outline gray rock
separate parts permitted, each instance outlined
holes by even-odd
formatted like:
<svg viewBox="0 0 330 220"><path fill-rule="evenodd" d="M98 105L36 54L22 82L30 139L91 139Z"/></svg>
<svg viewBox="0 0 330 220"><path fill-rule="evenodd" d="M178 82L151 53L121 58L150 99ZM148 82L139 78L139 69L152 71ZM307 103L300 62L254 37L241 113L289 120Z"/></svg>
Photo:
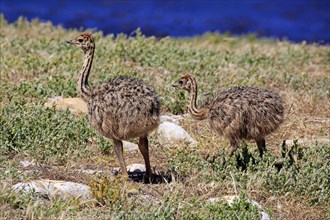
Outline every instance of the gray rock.
<svg viewBox="0 0 330 220"><path fill-rule="evenodd" d="M156 132L157 134L159 143L165 146L172 145L170 144L181 142L185 142L193 145L196 144L195 140L180 126L176 124L171 122L166 121L162 123L161 123L158 128Z"/></svg>
<svg viewBox="0 0 330 220"><path fill-rule="evenodd" d="M90 199L91 197L90 187L86 185L78 183L62 181L52 180L32 180L30 181L18 183L11 187L13 191L18 193L23 192L23 193L34 192L45 197L50 198L56 197L67 198L71 198Z"/></svg>

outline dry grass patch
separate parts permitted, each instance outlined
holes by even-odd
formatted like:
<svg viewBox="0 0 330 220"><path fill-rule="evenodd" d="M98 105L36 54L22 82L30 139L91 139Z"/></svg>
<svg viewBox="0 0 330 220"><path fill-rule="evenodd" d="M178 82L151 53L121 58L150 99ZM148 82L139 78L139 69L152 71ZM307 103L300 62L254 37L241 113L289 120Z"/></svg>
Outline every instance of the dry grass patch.
<svg viewBox="0 0 330 220"><path fill-rule="evenodd" d="M196 146L188 146L184 143L166 147L160 145L155 137L151 137L150 146L151 163L156 172L173 176L171 183L153 184L148 185L132 182L120 182L110 170L119 165L114 155L111 142L104 139L93 130L84 115L75 116L68 111L57 111L53 108L44 110L43 105L48 98L56 96L77 97L76 82L81 66L81 52L67 47L64 42L77 34L77 30L68 30L35 20L31 24L22 18L10 25L1 15L0 54L0 165L0 218L91 219L125 218L130 219L204 219L217 218L247 219L256 218L254 209L245 203L244 196L259 202L274 219L328 219L330 215L327 209L330 203L329 174L330 145L311 142L307 145L291 144L285 149L281 147L283 140L329 138L330 128L329 90L330 80L330 46L299 44L257 39L251 35L238 38L217 34L207 34L197 38L183 39L145 37L138 29L130 38L124 35L115 36L94 33L96 40L96 52L90 80L93 84L122 74L138 77L155 87L161 98L163 114L182 114L188 101L187 94L173 89L171 84L182 75L188 73L195 74L199 84L200 103L219 90L236 85L249 85L268 88L278 92L285 97L287 108L287 119L277 131L267 137L268 153L261 159L253 142L246 141L231 159L224 156L230 147L227 140L214 134L206 121L199 122L187 118L181 124L197 142ZM48 202L30 195L15 195L10 192L10 186L20 181L41 178L58 179L84 183L99 189L104 186L97 205L79 204L75 201L52 200ZM221 202L212 205L206 202L209 198L240 193L244 201L232 208ZM125 152L126 163L143 163L143 158L139 152ZM20 165L21 160L35 161L36 165L25 168ZM83 169L103 171L98 173L79 172ZM281 168L275 166L279 159L283 163Z"/></svg>

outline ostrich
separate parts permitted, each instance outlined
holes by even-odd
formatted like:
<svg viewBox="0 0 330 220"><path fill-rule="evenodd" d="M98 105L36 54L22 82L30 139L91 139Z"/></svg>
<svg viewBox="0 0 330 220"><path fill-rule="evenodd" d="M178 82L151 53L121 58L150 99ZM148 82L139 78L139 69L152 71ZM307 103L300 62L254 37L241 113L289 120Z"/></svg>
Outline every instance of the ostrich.
<svg viewBox="0 0 330 220"><path fill-rule="evenodd" d="M197 107L197 84L194 75L186 75L178 80L172 87L185 90L190 94L190 103L188 107L188 111L194 119L201 120L208 119L211 129L215 131L218 135L222 135L229 139L231 148L229 155L232 155L237 149L241 140L247 139L251 139L255 140L261 156L266 151L265 136L273 132L284 120L284 112L283 101L280 95L269 90L245 86L241 86L233 87L227 90L218 93L204 106L200 108Z"/></svg>
<svg viewBox="0 0 330 220"><path fill-rule="evenodd" d="M148 143L148 134L157 127L159 123L160 105L159 98L153 88L147 85L138 79L125 76L120 76L114 79L92 87L89 86L88 79L92 65L95 48L95 43L92 34L88 33L83 33L75 38L66 42L82 49L84 53L83 60L83 64L77 86L78 91L83 100L88 103L88 117L92 127L106 137L113 140L115 152L118 158L123 176L128 177L128 175L123 155L123 145L122 140L139 137L138 147L144 158L146 169L145 178L148 182L152 176L149 158Z"/></svg>

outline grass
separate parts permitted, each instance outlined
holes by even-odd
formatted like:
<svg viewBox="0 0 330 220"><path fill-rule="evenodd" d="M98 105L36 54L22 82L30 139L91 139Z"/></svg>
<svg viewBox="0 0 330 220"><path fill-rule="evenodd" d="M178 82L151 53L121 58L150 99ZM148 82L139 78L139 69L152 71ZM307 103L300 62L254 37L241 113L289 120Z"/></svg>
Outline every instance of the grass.
<svg viewBox="0 0 330 220"><path fill-rule="evenodd" d="M0 219L24 218L31 219L179 219L259 219L256 208L248 204L247 199L257 200L274 219L330 219L330 182L330 147L321 143L312 143L306 146L295 144L282 148L282 140L313 139L320 137L329 137L330 59L330 46L301 44L265 39L257 39L252 35L240 37L210 33L199 37L178 39L146 37L137 29L132 35L105 36L100 32L93 33L96 39L96 52L90 80L93 85L122 74L138 77L155 87L161 98L163 114L180 114L184 112L188 94L171 89L171 84L186 72L197 76L201 101L218 90L235 85L249 85L268 88L279 92L286 100L287 115L285 123L273 134L267 138L269 152L261 159L253 143L247 142L233 157L225 159L224 155L228 150L228 141L211 132L207 123L188 119L181 124L197 142L196 146L188 147L184 144L173 145L169 148L160 145L155 137L151 137L150 155L153 168L158 171L171 173L177 178L169 184L158 184L148 185L124 181L109 174L99 175L82 174L74 171L81 168L106 170L119 166L110 143L95 132L84 115L74 116L70 112L42 108L48 98L56 96L77 97L76 82L81 66L82 51L64 44L66 40L78 34L78 30L68 30L35 20L29 22L20 17L15 23L9 24L1 15L0 54L0 205ZM55 198L48 201L31 195L18 195L11 192L10 187L21 180L41 178L59 179L84 183L92 187L97 203L81 203L75 200L63 200ZM208 198L239 194L242 199L230 207L224 202L209 203ZM140 153L125 153L127 163L144 163ZM35 162L32 173L22 167L18 161L26 159ZM280 169L274 166L280 159L284 163Z"/></svg>

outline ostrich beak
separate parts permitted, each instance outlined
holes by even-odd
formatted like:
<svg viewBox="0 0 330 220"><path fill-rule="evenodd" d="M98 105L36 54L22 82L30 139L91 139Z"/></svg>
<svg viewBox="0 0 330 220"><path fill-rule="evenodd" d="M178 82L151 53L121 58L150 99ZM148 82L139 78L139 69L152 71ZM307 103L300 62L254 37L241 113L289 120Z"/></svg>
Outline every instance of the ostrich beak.
<svg viewBox="0 0 330 220"><path fill-rule="evenodd" d="M178 88L179 84L178 83L174 83L173 85L172 83L172 87L177 88Z"/></svg>
<svg viewBox="0 0 330 220"><path fill-rule="evenodd" d="M72 45L77 44L73 41L75 40L68 40L65 42Z"/></svg>

